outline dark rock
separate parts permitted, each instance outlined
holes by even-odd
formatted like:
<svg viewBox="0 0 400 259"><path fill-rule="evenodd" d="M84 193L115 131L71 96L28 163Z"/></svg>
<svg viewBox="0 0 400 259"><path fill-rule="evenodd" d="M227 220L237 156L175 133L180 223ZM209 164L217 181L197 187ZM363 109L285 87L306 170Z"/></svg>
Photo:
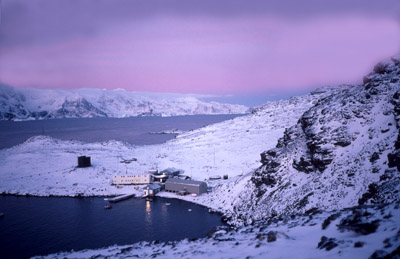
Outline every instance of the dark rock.
<svg viewBox="0 0 400 259"><path fill-rule="evenodd" d="M400 171L400 152L395 152L397 153L389 153L388 156L388 164L389 168L396 167L397 167L397 170Z"/></svg>
<svg viewBox="0 0 400 259"><path fill-rule="evenodd" d="M314 207L310 209L305 211L305 214L308 215L314 215L322 213L322 210L319 209L315 207ZM310 196L309 194L307 197Z"/></svg>
<svg viewBox="0 0 400 259"><path fill-rule="evenodd" d="M370 82L371 80L368 76L364 76L363 79L363 84L366 84Z"/></svg>
<svg viewBox="0 0 400 259"><path fill-rule="evenodd" d="M392 247L392 245L389 238L387 238L382 242L385 244L384 248L388 248Z"/></svg>
<svg viewBox="0 0 400 259"><path fill-rule="evenodd" d="M383 74L387 72L389 72L388 69L388 65L380 62L379 64L378 62L377 66L376 64L373 70L375 73L379 74Z"/></svg>
<svg viewBox="0 0 400 259"><path fill-rule="evenodd" d="M277 239L277 232L275 231L271 231L267 233L267 242L275 242Z"/></svg>
<svg viewBox="0 0 400 259"><path fill-rule="evenodd" d="M355 243L354 246L355 248L359 248L364 246L364 242L359 241Z"/></svg>
<svg viewBox="0 0 400 259"><path fill-rule="evenodd" d="M323 156L317 157L314 156L312 161L314 166L315 167L321 172L323 172L327 167L333 160L332 158L327 158Z"/></svg>
<svg viewBox="0 0 400 259"><path fill-rule="evenodd" d="M389 258L388 255L388 253L382 250L377 250L368 258L371 259L384 259Z"/></svg>
<svg viewBox="0 0 400 259"><path fill-rule="evenodd" d="M400 149L400 134L398 134L397 140L395 142L395 149Z"/></svg>
<svg viewBox="0 0 400 259"><path fill-rule="evenodd" d="M300 161L298 161L294 160L292 166L297 170L301 172L309 173L315 171L315 170L312 163L309 159L307 159L302 156L301 158L300 156Z"/></svg>
<svg viewBox="0 0 400 259"><path fill-rule="evenodd" d="M374 95L375 95L379 94L379 90L378 92L377 88L372 88L369 90L369 94ZM369 99L368 97L367 99Z"/></svg>
<svg viewBox="0 0 400 259"><path fill-rule="evenodd" d="M397 169L386 169L384 173L384 175L383 173L380 177L380 181L384 181L389 180L394 178L392 177L395 177L396 172L395 170Z"/></svg>
<svg viewBox="0 0 400 259"><path fill-rule="evenodd" d="M370 235L368 234L374 233L379 226L379 220L375 220L371 222L365 222L367 223L359 222L360 218L356 217L352 219L351 220L347 219L342 220L338 226L339 231L340 230L348 230L353 231L359 234L366 235Z"/></svg>
<svg viewBox="0 0 400 259"><path fill-rule="evenodd" d="M265 175L262 179L262 181L265 185L269 186L272 186L276 184L276 180L275 177L269 174Z"/></svg>
<svg viewBox="0 0 400 259"><path fill-rule="evenodd" d="M314 193L312 192L310 193L305 196L296 204L295 205L296 208L300 209L304 207L308 204L308 197L313 195Z"/></svg>
<svg viewBox="0 0 400 259"><path fill-rule="evenodd" d="M322 224L322 228L323 230L327 228L330 225L331 221L336 220L340 215L340 213L336 213L338 214L333 214L331 215L327 218L326 218Z"/></svg>
<svg viewBox="0 0 400 259"><path fill-rule="evenodd" d="M333 144L337 146L345 147L351 144L351 140L349 139L342 139L337 141Z"/></svg>
<svg viewBox="0 0 400 259"><path fill-rule="evenodd" d="M273 157L276 157L277 153L277 149L270 149L272 150L268 150L267 153L269 155Z"/></svg>
<svg viewBox="0 0 400 259"><path fill-rule="evenodd" d="M362 197L358 200L358 204L361 205L365 204L370 198L374 197L374 196L377 192L378 191L377 188L378 187L376 183L373 183L368 186L368 191L362 195Z"/></svg>
<svg viewBox="0 0 400 259"><path fill-rule="evenodd" d="M396 259L400 258L400 246L399 246L389 254L387 258L396 258Z"/></svg>
<svg viewBox="0 0 400 259"><path fill-rule="evenodd" d="M326 236L322 236L320 242L318 244L317 248L321 249L325 249L325 250L329 251L334 248L338 246L336 239L332 238L327 238Z"/></svg>
<svg viewBox="0 0 400 259"><path fill-rule="evenodd" d="M392 98L395 99L400 99L400 92L398 91L396 92L395 92Z"/></svg>
<svg viewBox="0 0 400 259"><path fill-rule="evenodd" d="M369 162L370 161L372 163L377 160L379 159L379 153L375 152L374 152L370 158Z"/></svg>

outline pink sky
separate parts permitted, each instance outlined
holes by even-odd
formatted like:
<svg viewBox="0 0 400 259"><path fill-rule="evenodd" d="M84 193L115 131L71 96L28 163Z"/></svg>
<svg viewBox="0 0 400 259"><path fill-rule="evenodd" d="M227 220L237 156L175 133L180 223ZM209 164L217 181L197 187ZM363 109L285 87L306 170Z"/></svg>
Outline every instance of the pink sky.
<svg viewBox="0 0 400 259"><path fill-rule="evenodd" d="M119 88L135 91L214 94L230 94L278 92L295 92L301 90L314 89L319 86L347 83L359 83L364 75L370 72L376 63L400 52L400 30L399 21L391 16L354 13L330 13L308 17L294 18L278 14L234 16L221 18L213 16L188 16L165 14L146 19L127 20L96 25L99 29L92 33L45 39L51 33L40 27L32 29L37 35L29 43L9 44L0 41L0 81L13 86L72 89L88 87L112 89ZM3 37L7 37L13 30L9 28L8 33L3 33ZM14 33L19 33L17 25ZM39 38L43 33L44 39ZM27 28L24 33L30 32Z"/></svg>

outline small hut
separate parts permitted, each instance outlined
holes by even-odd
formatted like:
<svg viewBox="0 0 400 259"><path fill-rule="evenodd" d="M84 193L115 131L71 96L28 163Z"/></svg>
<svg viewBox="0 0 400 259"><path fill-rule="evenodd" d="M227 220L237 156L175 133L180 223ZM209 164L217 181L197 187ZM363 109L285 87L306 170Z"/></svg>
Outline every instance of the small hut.
<svg viewBox="0 0 400 259"><path fill-rule="evenodd" d="M79 156L78 159L78 166L79 168L90 167L91 165L91 158L86 156Z"/></svg>

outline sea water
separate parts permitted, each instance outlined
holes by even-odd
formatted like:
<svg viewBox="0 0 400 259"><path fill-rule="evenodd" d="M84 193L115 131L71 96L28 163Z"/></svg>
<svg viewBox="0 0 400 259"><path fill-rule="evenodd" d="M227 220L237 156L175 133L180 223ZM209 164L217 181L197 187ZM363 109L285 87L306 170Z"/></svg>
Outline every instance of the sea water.
<svg viewBox="0 0 400 259"><path fill-rule="evenodd" d="M87 142L98 142L110 140L117 140L127 142L131 144L140 145L160 144L170 139L174 138L177 134L153 134L156 133L164 133L176 130L181 131L187 131L196 129L211 124L234 118L241 115L231 115L196 115L184 116L162 117L140 117L118 118L84 118L58 119L27 121L0 121L0 148L7 148L22 143L30 137L38 135L45 135L59 139L68 140L72 139Z"/></svg>
<svg viewBox="0 0 400 259"><path fill-rule="evenodd" d="M0 196L0 209L5 214L0 220L0 258L25 258L37 255L45 255L65 251L100 248L116 244L121 245L131 244L141 241L167 241L180 240L186 238L194 238L203 237L216 226L222 225L221 216L217 214L209 214L207 208L177 199L156 198L152 201L138 198L133 198L116 203L112 203L112 209L103 208L110 203L99 197L92 198L42 197L32 197Z"/></svg>

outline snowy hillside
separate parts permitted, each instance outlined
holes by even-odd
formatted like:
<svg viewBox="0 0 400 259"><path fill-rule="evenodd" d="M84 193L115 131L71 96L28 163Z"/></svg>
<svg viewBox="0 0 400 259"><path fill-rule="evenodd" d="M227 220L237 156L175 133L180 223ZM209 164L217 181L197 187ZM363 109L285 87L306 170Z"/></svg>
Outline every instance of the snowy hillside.
<svg viewBox="0 0 400 259"><path fill-rule="evenodd" d="M252 114L180 134L177 138L160 145L146 146L135 146L115 141L88 144L76 141L62 141L43 136L34 137L22 144L8 149L0 150L0 192L7 194L60 195L106 195L135 192L133 185L118 189L110 184L113 175L129 173L141 173L149 169L174 167L185 170L185 174L197 180L204 180L213 175L229 175L229 180L207 181L213 188L212 192L195 197L187 196L180 198L207 206L226 214L224 218L237 227L217 229L206 238L163 243L152 243L142 242L133 245L50 255L50 258L124 257L241 258L248 256L259 258L326 258L395 258L400 252L399 192L400 186L400 58L395 58L390 61L378 64L370 75L366 76L362 85L323 88L304 96L294 97L288 100L268 103L254 110ZM76 158L80 155L92 156L93 166L89 168L76 168ZM170 193L160 193L166 197L178 197Z"/></svg>
<svg viewBox="0 0 400 259"><path fill-rule="evenodd" d="M260 221L250 226L243 226L233 229L226 227L219 227L205 238L190 240L163 242L140 242L132 245L120 246L113 246L101 249L65 252L37 258L202 258L269 258L273 259L282 258L347 258L351 259L358 258L398 258L400 251L400 208L398 203L385 206L357 207L340 211L325 212L313 211L303 215L295 215L288 217L275 218L267 221Z"/></svg>
<svg viewBox="0 0 400 259"><path fill-rule="evenodd" d="M96 117L113 117L148 116L165 116L184 115L207 114L240 114L248 112L248 108L242 105L224 104L213 102L205 102L189 95L140 93L130 92L123 90L113 90L87 89L69 90L27 89L14 88L0 83L0 119L5 120L17 120L38 119L61 118Z"/></svg>
<svg viewBox="0 0 400 259"><path fill-rule="evenodd" d="M296 125L285 130L276 147L261 154L262 166L256 170L240 195L240 199L234 206L232 214L235 218L249 223L255 220L277 215L287 215L304 212L314 208L329 210L354 206L360 204L389 203L400 199L400 141L399 137L400 123L400 59L393 59L389 62L378 64L370 75L364 78L364 84L346 89L318 101L318 103L302 115Z"/></svg>
<svg viewBox="0 0 400 259"><path fill-rule="evenodd" d="M0 192L13 194L54 195L107 195L134 191L132 186L118 189L110 185L113 175L129 173L142 173L154 168L163 169L170 167L183 169L185 173L195 179L202 180L207 179L213 175L227 175L231 178L239 175L248 173L260 166L259 154L267 148L272 148L287 127L293 125L304 112L311 107L321 98L339 90L326 88L304 96L294 97L288 100L267 103L252 114L215 124L196 130L180 134L177 138L160 145L134 146L124 143L113 141L92 144L75 141L62 141L43 136L34 137L22 144L12 148L0 150ZM93 167L84 169L76 167L76 158L81 155L88 155L92 157ZM213 202L213 197L208 198L200 196L198 202L219 210L227 210L226 206ZM134 157L138 161L127 164L120 162L124 159L130 159ZM210 183L212 185L220 185L219 181Z"/></svg>

